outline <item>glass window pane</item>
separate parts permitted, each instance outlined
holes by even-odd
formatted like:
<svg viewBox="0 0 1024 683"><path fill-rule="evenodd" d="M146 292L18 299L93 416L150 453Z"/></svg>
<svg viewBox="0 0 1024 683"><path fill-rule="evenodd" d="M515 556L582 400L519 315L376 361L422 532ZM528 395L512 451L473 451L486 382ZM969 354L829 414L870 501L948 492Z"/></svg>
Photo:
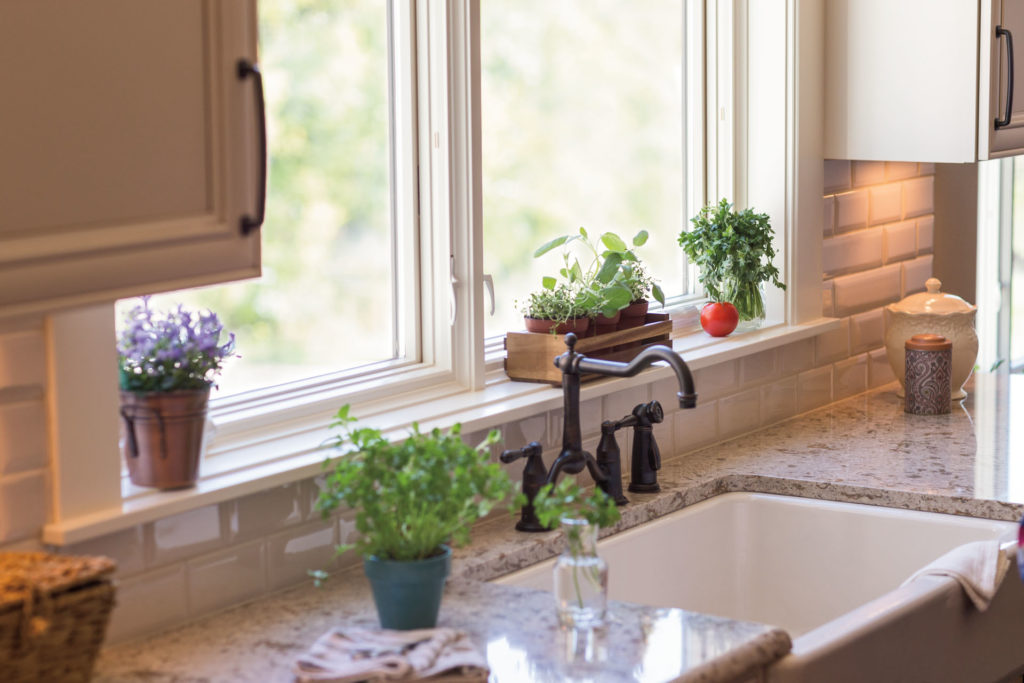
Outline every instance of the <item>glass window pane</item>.
<svg viewBox="0 0 1024 683"><path fill-rule="evenodd" d="M176 292L154 298L154 305L165 306L178 302L215 311L238 338L239 359L232 360L220 382L220 396L394 358L396 333L391 312L394 294L391 260L387 3L375 0L260 0L260 62L265 80L270 160L267 219L263 229L263 277L256 281ZM120 302L120 311L134 302Z"/></svg>
<svg viewBox="0 0 1024 683"><path fill-rule="evenodd" d="M638 252L669 296L684 293L684 261L675 239L684 223L683 0L558 0L487 0L481 3L481 58L484 269L494 276L497 312L486 321L488 336L523 327L521 314L514 310L514 302L540 286L542 274L555 274L560 259L554 254L534 260L532 251L551 238L585 227L592 236L611 230L627 240L644 228L652 237Z"/></svg>

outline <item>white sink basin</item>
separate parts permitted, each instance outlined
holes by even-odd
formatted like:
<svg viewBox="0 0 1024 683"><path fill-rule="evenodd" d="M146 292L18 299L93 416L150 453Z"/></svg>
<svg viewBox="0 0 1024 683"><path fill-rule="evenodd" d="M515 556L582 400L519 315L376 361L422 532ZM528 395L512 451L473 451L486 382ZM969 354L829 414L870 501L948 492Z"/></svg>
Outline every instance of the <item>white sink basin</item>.
<svg viewBox="0 0 1024 683"><path fill-rule="evenodd" d="M1015 538L1015 523L763 494L733 493L722 495L602 540L598 548L610 567L609 598L655 606L673 607L783 627L794 639L794 652L775 668L784 680L844 680L840 672L814 669L808 665L838 656L868 635L875 642L880 628L897 629L886 642L893 646L893 656L914 651L905 641L948 635L906 632L900 620L909 607L933 599L954 610L953 621L963 621L966 608L951 580L929 578L900 589L900 584L919 568L957 546L974 540ZM495 580L500 583L551 590L551 560ZM848 680L889 680L864 678L869 652L857 651L852 659L840 658L844 667L857 666ZM956 656L954 649L932 640L938 659ZM1014 595L1024 606L1024 590L1012 573L1003 586L1013 583ZM937 678L902 677L887 663L894 680L941 680ZM938 668L953 672L950 681L971 681L949 667ZM1024 666L1024 640L1018 639L1019 666ZM1024 637L1024 610L1014 624ZM921 673L916 662L909 661L910 671ZM802 677L801 671L815 670L813 677ZM969 659L982 653L966 652Z"/></svg>

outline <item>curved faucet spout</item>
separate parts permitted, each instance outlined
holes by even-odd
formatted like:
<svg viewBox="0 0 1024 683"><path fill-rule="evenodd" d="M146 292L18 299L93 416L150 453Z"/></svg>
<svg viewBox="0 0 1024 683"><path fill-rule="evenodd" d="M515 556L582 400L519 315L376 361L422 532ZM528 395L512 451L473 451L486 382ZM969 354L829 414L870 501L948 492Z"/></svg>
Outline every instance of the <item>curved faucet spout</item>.
<svg viewBox="0 0 1024 683"><path fill-rule="evenodd" d="M695 408L697 398L692 377L687 365L677 353L665 346L658 345L646 348L628 363L588 358L577 354L564 354L557 359L556 364L563 372L576 374L589 373L619 377L631 377L657 361L665 361L674 370L681 390L677 393L680 408ZM563 367L563 363L571 367Z"/></svg>

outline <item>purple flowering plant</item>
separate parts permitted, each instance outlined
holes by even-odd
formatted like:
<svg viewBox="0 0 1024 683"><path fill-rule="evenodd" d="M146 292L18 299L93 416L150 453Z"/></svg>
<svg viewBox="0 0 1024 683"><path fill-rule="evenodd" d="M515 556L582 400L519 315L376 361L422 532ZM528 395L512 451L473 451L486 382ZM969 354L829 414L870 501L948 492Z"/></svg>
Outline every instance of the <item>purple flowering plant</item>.
<svg viewBox="0 0 1024 683"><path fill-rule="evenodd" d="M235 334L229 333L222 344L223 326L216 314L209 311L193 312L180 305L175 309L165 312L155 311L149 307L149 297L142 297L142 301L126 314L117 344L120 388L126 391L139 392L164 392L203 389L212 385L226 359L235 355Z"/></svg>

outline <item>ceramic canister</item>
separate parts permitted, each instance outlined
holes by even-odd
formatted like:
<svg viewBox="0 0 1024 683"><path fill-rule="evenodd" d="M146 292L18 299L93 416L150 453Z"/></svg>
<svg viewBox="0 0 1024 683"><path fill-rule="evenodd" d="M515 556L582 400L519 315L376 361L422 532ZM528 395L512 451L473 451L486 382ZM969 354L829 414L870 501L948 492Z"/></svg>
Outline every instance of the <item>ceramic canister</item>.
<svg viewBox="0 0 1024 683"><path fill-rule="evenodd" d="M972 373L978 350L978 340L974 326L977 307L965 302L962 298L940 292L941 282L933 277L925 282L927 291L911 295L897 303L888 305L884 309L886 334L885 341L889 362L897 379L904 385L905 341L916 334L931 333L941 335L953 343L953 353L951 383L951 400L962 400L967 393L961 388Z"/></svg>
<svg viewBox="0 0 1024 683"><path fill-rule="evenodd" d="M941 336L933 334L918 334L905 341L905 412L920 415L946 414L951 412L951 379L953 343Z"/></svg>

